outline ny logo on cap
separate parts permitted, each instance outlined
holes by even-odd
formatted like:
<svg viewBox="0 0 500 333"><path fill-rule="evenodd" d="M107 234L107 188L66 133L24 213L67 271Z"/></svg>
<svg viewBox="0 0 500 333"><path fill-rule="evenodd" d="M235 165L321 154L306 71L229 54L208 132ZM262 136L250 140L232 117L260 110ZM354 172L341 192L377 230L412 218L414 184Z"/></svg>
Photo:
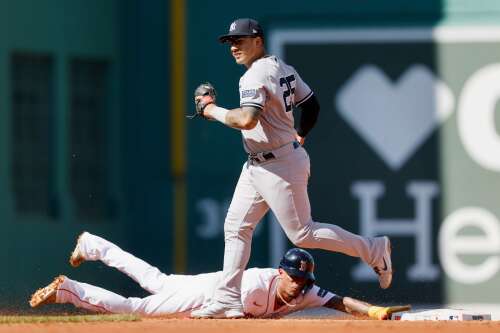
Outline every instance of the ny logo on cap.
<svg viewBox="0 0 500 333"><path fill-rule="evenodd" d="M236 22L233 22L230 26L229 31L234 31L236 28Z"/></svg>
<svg viewBox="0 0 500 333"><path fill-rule="evenodd" d="M306 261L302 261L301 259L300 266L299 270L302 271L306 271L307 267L307 263Z"/></svg>

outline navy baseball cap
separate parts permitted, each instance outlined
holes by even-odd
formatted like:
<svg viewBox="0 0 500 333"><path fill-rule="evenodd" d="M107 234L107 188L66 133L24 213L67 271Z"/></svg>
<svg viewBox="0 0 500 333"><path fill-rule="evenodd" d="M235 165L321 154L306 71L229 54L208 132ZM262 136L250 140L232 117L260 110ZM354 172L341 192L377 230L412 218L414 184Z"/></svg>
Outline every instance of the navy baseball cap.
<svg viewBox="0 0 500 333"><path fill-rule="evenodd" d="M228 34L219 37L219 41L222 43L228 42L227 41L232 38L243 37L263 37L263 31L260 25L256 20L248 18L240 18L231 23Z"/></svg>

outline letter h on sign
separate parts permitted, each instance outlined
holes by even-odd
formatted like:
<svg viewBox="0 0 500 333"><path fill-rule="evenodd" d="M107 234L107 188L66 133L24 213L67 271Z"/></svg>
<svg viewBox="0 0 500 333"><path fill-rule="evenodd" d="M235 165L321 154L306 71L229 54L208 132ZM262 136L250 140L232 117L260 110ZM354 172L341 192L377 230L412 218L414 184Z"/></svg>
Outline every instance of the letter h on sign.
<svg viewBox="0 0 500 333"><path fill-rule="evenodd" d="M432 264L432 243L431 239L432 223L432 206L431 201L439 192L437 184L429 181L421 182L412 181L406 187L407 194L415 200L415 217L413 220L409 219L385 219L377 217L377 206L376 201L385 193L385 188L382 182L376 181L358 181L353 184L351 188L352 194L360 200L360 234L367 237L373 237L378 235L411 236L415 236L415 264L410 267L407 272L408 279L411 281L431 281L437 279L440 273L438 267ZM353 278L358 281L371 281L376 280L376 275L367 265L360 263L353 268L352 273Z"/></svg>

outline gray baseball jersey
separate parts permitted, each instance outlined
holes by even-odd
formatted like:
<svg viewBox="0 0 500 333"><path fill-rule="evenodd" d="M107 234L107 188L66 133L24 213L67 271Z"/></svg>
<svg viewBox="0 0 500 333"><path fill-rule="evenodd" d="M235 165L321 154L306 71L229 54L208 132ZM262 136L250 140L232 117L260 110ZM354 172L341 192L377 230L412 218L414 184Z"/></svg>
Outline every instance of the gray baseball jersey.
<svg viewBox="0 0 500 333"><path fill-rule="evenodd" d="M293 108L307 101L314 94L294 69L275 56L265 56L254 61L241 78L239 86L241 106L254 106L262 109L257 125L252 130L242 130L245 150L259 158L258 163L253 158L244 164L225 220L224 230L225 238L225 248L222 280L214 295L214 301L230 308L239 308L241 304L241 283L244 271L250 257L253 230L270 208L291 242L300 247L309 248L319 248L358 257L370 264L375 263L376 258L380 258L384 248L382 239L370 239L353 234L334 224L317 222L312 219L307 189L310 172L310 161L306 150L295 142L297 133L294 127ZM263 160L256 153L272 157Z"/></svg>
<svg viewBox="0 0 500 333"><path fill-rule="evenodd" d="M276 56L266 56L255 61L240 79L239 85L240 99L240 106L252 106L262 109L258 124L252 130L242 130L245 150L250 153L255 153L274 150L295 140L296 134L292 109L307 100L313 93L309 87L301 78L294 68L288 65Z"/></svg>

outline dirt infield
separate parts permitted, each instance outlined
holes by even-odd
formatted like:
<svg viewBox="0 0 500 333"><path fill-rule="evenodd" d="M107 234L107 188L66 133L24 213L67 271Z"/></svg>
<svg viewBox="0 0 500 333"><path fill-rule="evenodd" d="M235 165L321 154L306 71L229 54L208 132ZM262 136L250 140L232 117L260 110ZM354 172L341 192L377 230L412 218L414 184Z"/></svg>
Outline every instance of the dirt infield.
<svg viewBox="0 0 500 333"><path fill-rule="evenodd" d="M24 324L0 325L0 333L8 333L48 332L55 333L63 332L76 333L85 333L89 332L96 333L114 332L127 333L137 332L144 333L189 333L193 332L224 333L280 333L289 332L326 333L337 332L348 333L352 332L361 333L396 333L400 332L409 333L458 333L463 332L486 333L500 332L500 321L480 322L411 322L389 321L355 320L321 319L291 319L269 320L246 319L240 320L205 320L183 319L143 319L139 322L126 322L92 323Z"/></svg>

